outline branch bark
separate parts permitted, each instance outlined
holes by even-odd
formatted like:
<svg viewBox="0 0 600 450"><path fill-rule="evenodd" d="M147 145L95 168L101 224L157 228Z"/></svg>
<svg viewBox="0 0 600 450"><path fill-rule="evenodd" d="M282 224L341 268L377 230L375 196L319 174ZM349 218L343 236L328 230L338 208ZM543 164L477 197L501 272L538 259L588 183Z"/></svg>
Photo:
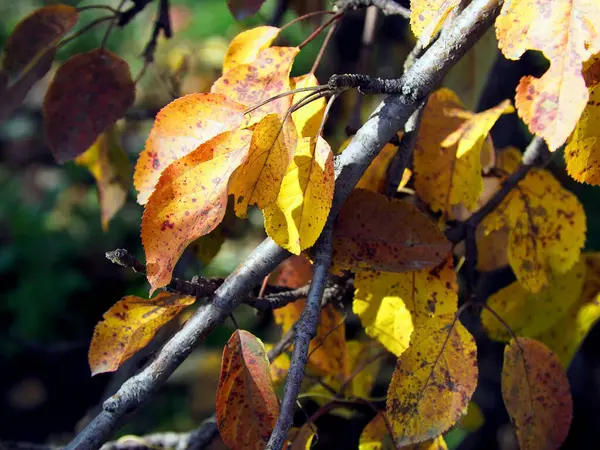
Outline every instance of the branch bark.
<svg viewBox="0 0 600 450"><path fill-rule="evenodd" d="M399 15L410 20L410 10L404 7L392 0L340 0L335 3L339 9L346 9L355 8L353 9L364 7L375 6L381 10L386 15Z"/></svg>
<svg viewBox="0 0 600 450"><path fill-rule="evenodd" d="M358 132L347 148L336 160L336 185L330 217L336 217L342 205L370 163L383 147L404 124L423 100L437 85L454 64L468 51L490 26L499 12L501 0L474 0L457 19L453 28L444 31L441 36L400 80L402 87L400 94L386 98ZM141 372L125 382L118 392L104 403L102 412L93 419L66 448L72 450L97 449L110 438L127 415L137 409L152 396L195 347L200 342L242 302L251 288L259 284L266 275L290 254L267 238L249 257L246 262L233 272L215 292L209 303L199 308L183 327L156 355L154 360Z"/></svg>

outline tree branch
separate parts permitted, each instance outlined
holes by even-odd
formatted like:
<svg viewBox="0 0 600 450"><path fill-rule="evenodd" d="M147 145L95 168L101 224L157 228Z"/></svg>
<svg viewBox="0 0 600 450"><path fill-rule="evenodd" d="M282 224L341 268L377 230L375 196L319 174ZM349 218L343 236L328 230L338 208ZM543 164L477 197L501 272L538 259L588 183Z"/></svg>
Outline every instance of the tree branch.
<svg viewBox="0 0 600 450"><path fill-rule="evenodd" d="M490 26L499 12L501 2L497 0L474 0L457 19L454 26L445 31L442 35L401 79L403 87L400 95L387 97L358 132L345 150L336 160L335 166L336 178L334 197L330 217L336 217L342 205L370 163L383 147L404 124L423 100L437 85L454 64L468 51ZM105 402L103 411L66 447L72 450L96 449L114 433L123 419L151 397L201 340L205 337L239 305L243 302L249 290L260 283L265 276L291 254L267 238L248 258L246 262L233 272L215 292L210 302L197 310L178 333L157 353L154 360L141 372L127 381L114 396Z"/></svg>
<svg viewBox="0 0 600 450"><path fill-rule="evenodd" d="M353 9L372 6L376 6L378 8L386 15L399 15L410 20L410 10L400 5L393 0L338 0L335 5L340 9Z"/></svg>
<svg viewBox="0 0 600 450"><path fill-rule="evenodd" d="M295 327L294 346L290 366L286 380L279 416L266 448L268 450L281 450L288 432L291 427L297 399L304 376L304 372L308 359L308 353L310 342L316 335L321 309L321 305L332 257L332 239L333 223L329 219L314 248L314 258L312 279L304 311Z"/></svg>

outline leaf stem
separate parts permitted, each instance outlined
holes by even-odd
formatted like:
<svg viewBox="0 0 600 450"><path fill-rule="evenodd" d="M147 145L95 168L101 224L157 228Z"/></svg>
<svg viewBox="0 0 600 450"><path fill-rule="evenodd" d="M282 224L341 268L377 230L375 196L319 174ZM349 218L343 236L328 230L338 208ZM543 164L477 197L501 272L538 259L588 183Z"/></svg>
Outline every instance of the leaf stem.
<svg viewBox="0 0 600 450"><path fill-rule="evenodd" d="M280 28L280 33L282 32L289 27L301 21L320 15L331 15L336 14L334 11L326 10L322 11L320 11L312 12L296 18L286 24Z"/></svg>
<svg viewBox="0 0 600 450"><path fill-rule="evenodd" d="M332 17L324 23L315 29L302 43L298 45L298 48L301 49L313 40L317 36L321 33L321 31L327 27L334 22L340 19L344 15L344 11L337 13Z"/></svg>

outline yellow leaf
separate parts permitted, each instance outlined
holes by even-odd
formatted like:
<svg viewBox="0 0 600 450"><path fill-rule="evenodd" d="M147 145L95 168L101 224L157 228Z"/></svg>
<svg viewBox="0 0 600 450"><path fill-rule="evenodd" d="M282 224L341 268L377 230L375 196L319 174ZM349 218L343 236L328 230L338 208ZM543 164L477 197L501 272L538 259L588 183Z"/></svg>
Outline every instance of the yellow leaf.
<svg viewBox="0 0 600 450"><path fill-rule="evenodd" d="M313 245L321 233L327 219L333 198L334 180L333 154L329 145L321 136L315 138L306 137L299 140L294 157L283 179L279 193L275 202L265 207L264 211L265 229L267 234L279 245L292 253L297 254Z"/></svg>
<svg viewBox="0 0 600 450"><path fill-rule="evenodd" d="M518 60L527 50L541 51L550 62L550 69L540 78L529 76L523 77L518 85L515 102L520 116L529 127L531 132L545 139L552 152L562 145L574 128L588 100L588 94L582 74L582 63L600 50L600 3L595 0L558 0L543 2L535 0L504 2L500 16L496 20L496 32L501 50L508 59Z"/></svg>
<svg viewBox="0 0 600 450"><path fill-rule="evenodd" d="M533 169L504 200L481 224L486 233L506 227L510 230L508 249L509 262L520 283L530 292L539 292L549 285L549 276L564 274L577 262L585 241L586 224L585 213L582 206L575 195L564 189L551 173L545 170Z"/></svg>
<svg viewBox="0 0 600 450"><path fill-rule="evenodd" d="M582 255L586 265L586 274L581 295L569 309L562 319L542 333L534 337L548 346L558 357L564 367L568 367L587 334L600 317L600 253Z"/></svg>
<svg viewBox="0 0 600 450"><path fill-rule="evenodd" d="M507 100L492 109L476 114L464 109L458 97L451 90L443 88L433 93L426 107L417 140L414 153L415 187L418 194L433 210L442 212L451 218L455 218L454 208L461 203L470 211L475 207L483 188L481 158L481 152L488 134L500 115L512 112L513 108Z"/></svg>
<svg viewBox="0 0 600 450"><path fill-rule="evenodd" d="M388 391L387 406L387 413L391 424L396 445L400 447L425 441L436 437L444 432L458 420L466 409L477 384L478 369L477 362L477 351L474 339L462 324L452 316L432 318L417 327L412 335L410 346L398 359Z"/></svg>
<svg viewBox="0 0 600 450"><path fill-rule="evenodd" d="M319 98L304 106L292 114L292 118L297 130L299 137L316 137L322 123L326 103L325 98ZM290 84L291 89L313 87L319 86L319 82L313 74L307 74L302 76L293 78ZM300 92L293 95L292 104L296 104L312 93L310 92Z"/></svg>
<svg viewBox="0 0 600 450"><path fill-rule="evenodd" d="M413 34L422 41L424 46L427 46L435 35L440 29L449 14L456 6L460 4L460 0L411 0L411 14L410 21Z"/></svg>
<svg viewBox="0 0 600 450"><path fill-rule="evenodd" d="M135 168L134 185L139 192L137 201L141 204L145 204L152 193L163 171L173 162L186 156L205 142L226 131L234 131L242 126L244 106L234 102L221 95L203 93L186 95L170 103L157 114L154 124L146 142L144 150L140 155Z"/></svg>
<svg viewBox="0 0 600 450"><path fill-rule="evenodd" d="M290 367L291 361L290 357L286 352L282 353L276 358L270 362L270 372L272 380L274 385L277 386L286 378ZM273 344L264 343L265 349L268 353L273 347Z"/></svg>
<svg viewBox="0 0 600 450"><path fill-rule="evenodd" d="M255 60L250 63L235 66L229 70L212 85L211 92L221 94L234 101L249 107L253 106L276 95L290 90L289 75L294 59L300 50L296 47L270 47L261 51ZM287 112L291 105L291 96L286 96L280 99L272 101L246 115L248 127L260 122L263 117L272 113L283 115Z"/></svg>
<svg viewBox="0 0 600 450"><path fill-rule="evenodd" d="M231 42L227 50L223 63L223 74L238 65L251 63L257 58L259 53L270 46L273 41L279 34L279 28L268 26L259 26L239 33Z"/></svg>
<svg viewBox="0 0 600 450"><path fill-rule="evenodd" d="M398 147L388 143L384 147L367 168L357 184L355 188L360 188L383 194L387 193L386 192L387 169L397 153ZM404 172L398 191L405 187L409 180L412 173L410 169L406 168Z"/></svg>
<svg viewBox="0 0 600 450"><path fill-rule="evenodd" d="M533 337L555 326L565 315L572 305L577 302L582 291L585 273L585 265L581 260L570 270L564 274L551 276L545 289L535 293L528 291L518 282L514 282L489 297L487 303L508 325L514 333L520 336ZM490 337L497 340L509 341L511 336L502 324L489 312L489 311L485 310L482 313L482 323Z"/></svg>
<svg viewBox="0 0 600 450"><path fill-rule="evenodd" d="M142 242L145 250L147 266L147 276L153 291L168 284L171 279L174 266L185 248L196 239L211 232L223 220L227 203L227 195L230 176L238 166L247 159L252 132L248 130L239 130L235 132L225 132L202 144L195 150L171 164L162 174L159 181L146 206L142 220Z"/></svg>
<svg viewBox="0 0 600 450"><path fill-rule="evenodd" d="M313 441L315 434L314 428L316 429L315 425L309 422L301 427L293 437L292 442L290 447L283 446L285 449L292 450L311 450ZM295 434L291 432L296 430L291 430L290 435Z"/></svg>
<svg viewBox="0 0 600 450"><path fill-rule="evenodd" d="M183 296L164 292L151 299L145 299L134 296L126 296L120 300L104 314L103 319L95 328L89 351L89 364L93 375L117 370L125 361L148 344L160 329L164 325L178 315L181 310L194 303L195 297Z"/></svg>
<svg viewBox="0 0 600 450"><path fill-rule="evenodd" d="M379 413L366 425L361 434L359 440L359 450L395 450L396 448L389 430L386 424L385 413Z"/></svg>
<svg viewBox="0 0 600 450"><path fill-rule="evenodd" d="M483 426L485 422L485 418L479 406L475 402L471 401L468 406L467 413L460 419L459 424L460 427L471 433L475 432Z"/></svg>
<svg viewBox="0 0 600 450"><path fill-rule="evenodd" d="M391 352L399 356L407 349L413 329L435 316L453 315L457 309L457 296L458 288L451 258L448 258L443 264L433 269L404 273L378 272L357 272L355 279L355 295L353 303L353 311L360 319L367 334L380 342Z"/></svg>
<svg viewBox="0 0 600 450"><path fill-rule="evenodd" d="M131 170L129 160L120 145L118 135L113 127L107 131L101 134L92 146L74 161L78 164L87 168L96 180L101 211L101 221L103 230L107 230L110 221L125 203L130 182Z"/></svg>
<svg viewBox="0 0 600 450"><path fill-rule="evenodd" d="M276 201L283 180L295 152L297 141L296 131L291 120L282 121L276 114L270 114L262 119L255 128L252 137L248 157L244 163L233 173L229 192L235 196L235 212L238 217L246 218L248 206L256 204L259 209L263 209Z"/></svg>
<svg viewBox="0 0 600 450"><path fill-rule="evenodd" d="M505 348L502 375L502 396L511 420L515 426L521 450L547 450L560 448L568 433L572 419L573 407L568 379L557 357L543 343L527 338L518 338L517 342L513 339Z"/></svg>
<svg viewBox="0 0 600 450"><path fill-rule="evenodd" d="M216 399L216 414L219 433L226 445L232 450L260 450L264 449L276 422L279 411L279 404L270 375L269 364L264 347L261 341L250 333L244 330L239 330L234 332L224 349L219 383Z"/></svg>
<svg viewBox="0 0 600 450"><path fill-rule="evenodd" d="M589 90L589 100L568 142L564 153L567 171L572 178L579 182L588 183L596 186L600 185L600 83Z"/></svg>

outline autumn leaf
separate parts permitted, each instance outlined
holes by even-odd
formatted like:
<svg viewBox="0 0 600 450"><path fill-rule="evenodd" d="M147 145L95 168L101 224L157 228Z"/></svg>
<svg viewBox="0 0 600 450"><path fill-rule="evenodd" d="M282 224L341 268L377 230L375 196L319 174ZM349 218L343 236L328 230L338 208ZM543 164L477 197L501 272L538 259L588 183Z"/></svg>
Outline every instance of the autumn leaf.
<svg viewBox="0 0 600 450"><path fill-rule="evenodd" d="M87 168L96 180L101 213L102 228L106 232L110 221L125 203L130 182L130 166L129 159L120 145L118 136L114 127L101 134L93 145L74 161L78 164Z"/></svg>
<svg viewBox="0 0 600 450"><path fill-rule="evenodd" d="M387 412L392 429L396 445L400 447L433 439L448 429L462 416L475 389L478 375L477 352L474 339L462 324L452 316L432 318L417 327L412 335L409 348L399 357L388 389Z"/></svg>
<svg viewBox="0 0 600 450"><path fill-rule="evenodd" d="M283 352L274 359L270 361L270 370L271 378L273 382L274 386L278 386L282 382L284 381L288 374L291 362L291 358L287 353ZM273 344L264 343L265 351L269 352L274 346Z"/></svg>
<svg viewBox="0 0 600 450"><path fill-rule="evenodd" d="M265 207L264 212L266 234L279 245L292 253L297 254L313 245L321 233L327 219L333 198L334 180L333 154L329 145L320 135L315 138L306 137L299 140L294 157L283 179L279 193L275 202Z"/></svg>
<svg viewBox="0 0 600 450"><path fill-rule="evenodd" d="M367 424L360 436L359 441L359 450L397 450L389 430L385 422L385 414L379 413ZM442 436L439 436L435 438L418 444L403 446L401 450L447 450L448 448Z"/></svg>
<svg viewBox="0 0 600 450"><path fill-rule="evenodd" d="M544 138L552 151L561 146L572 132L588 100L588 94L582 74L582 63L600 51L600 3L594 0L557 0L549 2L541 2L534 0L505 2L496 21L496 32L500 49L506 58L517 60L528 50L541 51L550 62L550 69L540 78L529 76L523 77L517 88L515 101L519 115L529 127L531 132Z"/></svg>
<svg viewBox="0 0 600 450"><path fill-rule="evenodd" d="M157 114L153 127L146 142L145 149L141 154L136 165L134 177L134 184L139 193L137 201L141 204L145 204L150 196L163 171L173 162L187 155L205 142L226 131L234 131L241 127L244 120L243 112L245 107L228 99L224 95L200 93L187 95L170 103Z"/></svg>
<svg viewBox="0 0 600 450"><path fill-rule="evenodd" d="M292 118L297 130L299 137L316 137L320 129L323 118L326 105L325 98L321 97L312 101L295 112L292 113ZM320 85L314 74L307 74L299 77L292 78L290 84L291 89L315 87ZM312 93L310 92L299 92L293 95L292 105L296 105Z"/></svg>
<svg viewBox="0 0 600 450"><path fill-rule="evenodd" d="M328 374L336 376L347 374L347 350L345 334L345 326L343 316L337 311L333 305L329 304L322 309L316 336L310 343L308 364L313 368L324 374ZM312 264L303 256L293 256L282 263L279 267L276 275L272 277L272 284L293 288L299 288L309 283L312 277ZM283 334L289 331L299 319L305 307L305 299L299 299L273 311L275 323L281 326Z"/></svg>
<svg viewBox="0 0 600 450"><path fill-rule="evenodd" d="M260 26L242 32L235 36L228 48L223 63L223 74L236 66L251 63L257 58L259 53L270 46L274 39L278 36L280 29L276 27L268 26Z"/></svg>
<svg viewBox="0 0 600 450"><path fill-rule="evenodd" d="M219 225L212 232L197 239L190 245L190 249L200 262L206 267L216 256L219 252L226 238L225 232L223 231L222 224Z"/></svg>
<svg viewBox="0 0 600 450"><path fill-rule="evenodd" d="M457 296L458 288L451 256L444 263L435 268L405 273L377 272L357 272L354 284L356 290L353 303L353 311L359 318L368 335L377 340L396 356L400 356L408 347L413 330L434 316L445 316L454 314L457 309Z"/></svg>
<svg viewBox="0 0 600 450"><path fill-rule="evenodd" d="M303 425L293 437L292 441L291 446L287 447L283 447L289 450L311 450L313 446L313 440L316 435L313 429L314 428L316 429L315 425L309 422L308 422L304 425ZM291 430L290 433L291 435L294 430Z"/></svg>
<svg viewBox="0 0 600 450"><path fill-rule="evenodd" d="M439 30L450 13L454 8L460 4L460 0L411 0L411 14L410 21L412 32L420 40L425 48Z"/></svg>
<svg viewBox="0 0 600 450"><path fill-rule="evenodd" d="M19 106L25 98L31 87L47 73L51 66L56 53L54 46L77 23L79 16L77 9L68 5L58 4L43 7L36 10L19 22L8 38L4 47L0 67L0 96L2 100L0 104L0 123L11 115L15 108Z"/></svg>
<svg viewBox="0 0 600 450"><path fill-rule="evenodd" d="M509 229L508 254L509 263L522 286L530 292L539 292L549 285L549 276L564 274L577 262L585 241L586 223L583 207L575 196L563 188L550 172L540 169L532 169L529 173L493 212L481 222L486 234L504 228Z"/></svg>
<svg viewBox="0 0 600 450"><path fill-rule="evenodd" d="M233 67L214 83L211 89L212 93L222 94L234 101L249 107L253 106L276 95L290 90L289 75L294 59L300 50L296 47L269 47L261 51L255 60L247 64L241 64ZM291 96L286 96L280 99L272 101L246 115L249 127L259 122L263 117L272 113L283 115L287 112L291 105Z"/></svg>
<svg viewBox="0 0 600 450"><path fill-rule="evenodd" d="M224 349L219 384L217 390L216 405L217 409L216 413L219 432L226 445L233 450L249 449L263 450L273 429L279 413L279 404L274 389L269 370L269 364L264 347L261 341L250 333L244 330L237 330L232 335Z"/></svg>
<svg viewBox="0 0 600 450"><path fill-rule="evenodd" d="M564 274L551 276L547 287L539 292L533 293L524 288L519 282L514 282L489 297L487 305L497 313L508 325L514 334L533 337L555 326L565 315L572 305L578 301L583 287L585 272L585 265L581 260L570 270ZM482 323L490 337L497 340L509 341L511 336L504 326L489 311L484 310L481 317Z"/></svg>
<svg viewBox="0 0 600 450"><path fill-rule="evenodd" d="M389 166L393 160L399 148L393 144L387 143L366 169L356 186L356 188L364 189L383 194L386 194L387 171ZM400 185L398 186L398 190L402 189L408 182L412 173L410 169L406 168L403 173Z"/></svg>
<svg viewBox="0 0 600 450"><path fill-rule="evenodd" d="M420 197L435 211L439 211L451 218L455 218L454 208L461 204L470 211L474 208L483 189L481 158L481 153L490 130L501 115L512 112L513 108L507 100L486 111L476 114L466 110L456 95L448 89L444 88L434 92L427 103L414 151L415 188Z"/></svg>
<svg viewBox="0 0 600 450"><path fill-rule="evenodd" d="M93 144L99 135L121 118L133 103L135 96L135 85L132 80L128 64L118 56L104 49L98 49L85 53L76 54L59 68L44 98L43 110L46 138L57 162L62 163L78 156Z"/></svg>
<svg viewBox="0 0 600 450"><path fill-rule="evenodd" d="M390 199L380 194L361 189L355 189L344 204L337 219L334 230L333 249L333 261L342 269L378 270L396 272L403 272L417 270L435 266L442 262L450 251L451 245L432 221L414 206L406 202L395 199Z"/></svg>
<svg viewBox="0 0 600 450"><path fill-rule="evenodd" d="M582 258L586 266L585 278L581 294L570 307L565 315L552 327L534 337L549 347L559 359L564 367L568 367L584 339L600 317L600 253L584 254ZM569 296L575 295L569 292Z"/></svg>
<svg viewBox="0 0 600 450"><path fill-rule="evenodd" d="M120 300L104 314L103 320L97 324L89 349L89 364L93 375L106 372L114 372L128 359L134 354L146 346L163 326L175 317L186 307L194 303L195 297L185 296L164 292L151 299L145 299L135 296L126 296Z"/></svg>
<svg viewBox="0 0 600 450"><path fill-rule="evenodd" d="M583 76L587 87L592 88L600 83L600 52L594 55L583 64Z"/></svg>
<svg viewBox="0 0 600 450"><path fill-rule="evenodd" d="M577 124L565 148L564 154L567 171L572 178L579 182L592 184L597 186L600 185L600 83L589 90L589 99Z"/></svg>
<svg viewBox="0 0 600 450"><path fill-rule="evenodd" d="M257 13L260 9L265 0L227 0L227 4L229 9L236 19L240 21L245 19Z"/></svg>
<svg viewBox="0 0 600 450"><path fill-rule="evenodd" d="M147 267L147 277L153 291L168 284L171 279L174 266L186 246L198 238L211 232L223 219L227 203L227 195L230 176L237 167L247 159L252 132L248 130L239 130L234 132L225 132L202 144L195 150L171 164L163 173L146 205L142 221L142 242L145 250Z"/></svg>
<svg viewBox="0 0 600 450"><path fill-rule="evenodd" d="M502 375L502 395L509 414L515 426L521 450L550 450L560 448L568 433L572 418L573 407L568 379L557 357L543 344L535 340L527 338L520 338L513 340L505 347Z"/></svg>
<svg viewBox="0 0 600 450"><path fill-rule="evenodd" d="M284 121L275 114L269 114L260 121L254 129L247 160L234 172L229 192L235 196L235 212L237 216L243 218L247 216L247 208L255 203L260 210L276 202L285 175L296 150L297 138L295 127L290 119Z"/></svg>

